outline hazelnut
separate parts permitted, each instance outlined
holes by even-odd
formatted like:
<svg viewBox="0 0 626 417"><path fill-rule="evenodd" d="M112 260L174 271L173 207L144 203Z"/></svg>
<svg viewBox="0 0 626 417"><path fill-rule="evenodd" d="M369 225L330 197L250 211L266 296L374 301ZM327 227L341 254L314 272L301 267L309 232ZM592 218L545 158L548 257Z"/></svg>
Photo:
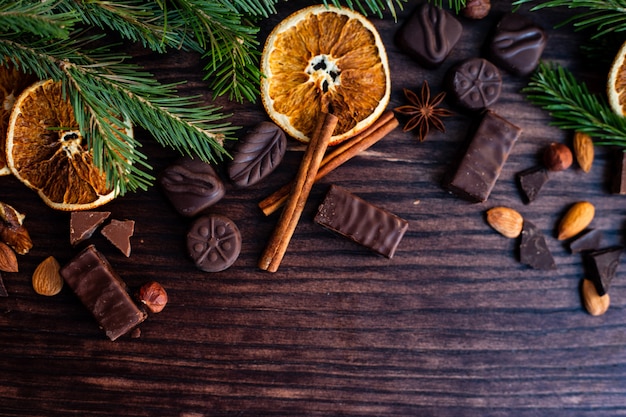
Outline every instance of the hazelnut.
<svg viewBox="0 0 626 417"><path fill-rule="evenodd" d="M552 142L544 151L543 156L543 161L547 169L551 171L562 171L570 167L573 161L573 154L569 147L564 144Z"/></svg>
<svg viewBox="0 0 626 417"><path fill-rule="evenodd" d="M162 285L155 281L151 281L141 286L138 292L137 297L138 301L144 304L151 313L157 313L163 310L167 303L168 297L166 292Z"/></svg>
<svg viewBox="0 0 626 417"><path fill-rule="evenodd" d="M470 19L478 20L483 18L487 16L489 12L491 7L490 0L468 0L465 7L462 10L462 14L466 17Z"/></svg>

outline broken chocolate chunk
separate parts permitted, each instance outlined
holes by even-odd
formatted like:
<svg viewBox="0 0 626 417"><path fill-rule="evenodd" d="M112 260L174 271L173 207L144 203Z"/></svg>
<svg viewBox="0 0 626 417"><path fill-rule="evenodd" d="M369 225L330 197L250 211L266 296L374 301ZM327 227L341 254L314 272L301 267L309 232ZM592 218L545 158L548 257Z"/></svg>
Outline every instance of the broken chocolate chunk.
<svg viewBox="0 0 626 417"><path fill-rule="evenodd" d="M97 228L110 216L111 212L79 211L77 212L72 212L70 219L70 241L73 246L91 237Z"/></svg>
<svg viewBox="0 0 626 417"><path fill-rule="evenodd" d="M597 250L601 248L602 241L603 239L603 235L601 231L597 229L588 229L579 235L572 241L570 242L569 246L571 253L579 253L587 251Z"/></svg>
<svg viewBox="0 0 626 417"><path fill-rule="evenodd" d="M92 314L104 331L109 339L114 341L134 328L146 319L147 315L137 307L128 293L126 285L120 277L113 269L107 259L97 251L94 245L89 245L65 265L60 271L61 275L83 304Z"/></svg>
<svg viewBox="0 0 626 417"><path fill-rule="evenodd" d="M388 258L392 258L401 239L408 228L408 222L403 219L360 198L341 187L332 185L326 195L325 199L319 207L314 221L322 226L372 250Z"/></svg>
<svg viewBox="0 0 626 417"><path fill-rule="evenodd" d="M598 294L602 296L607 293L618 268L620 261L621 255L623 251L623 247L619 246L612 247L601 249L587 253L586 260L586 267L589 279L593 281L596 287Z"/></svg>
<svg viewBox="0 0 626 417"><path fill-rule="evenodd" d="M533 202L537 197L542 188L548 182L549 178L547 169L541 166L537 166L518 173L517 177L520 188L523 194L523 199L526 204Z"/></svg>
<svg viewBox="0 0 626 417"><path fill-rule="evenodd" d="M131 253L131 247L130 238L134 233L134 228L135 222L132 220L126 220L122 221L114 219L100 231L103 236L104 236L127 257L129 257Z"/></svg>
<svg viewBox="0 0 626 417"><path fill-rule="evenodd" d="M626 152L620 152L618 156L618 160L616 162L613 175L613 180L611 185L612 193L617 194L626 194Z"/></svg>
<svg viewBox="0 0 626 417"><path fill-rule="evenodd" d="M520 255L520 262L530 266L535 269L548 270L557 268L556 267L554 259L548 247L543 233L531 222L525 219L524 221L519 249Z"/></svg>

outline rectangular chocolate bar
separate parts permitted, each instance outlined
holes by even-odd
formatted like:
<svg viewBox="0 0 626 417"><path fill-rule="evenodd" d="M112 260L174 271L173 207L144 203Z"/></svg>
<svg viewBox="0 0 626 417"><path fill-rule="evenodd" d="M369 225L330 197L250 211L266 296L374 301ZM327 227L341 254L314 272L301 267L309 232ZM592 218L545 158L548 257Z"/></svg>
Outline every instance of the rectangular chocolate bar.
<svg viewBox="0 0 626 417"><path fill-rule="evenodd" d="M462 197L474 202L483 202L487 200L515 143L521 134L521 129L490 110L486 110L482 119L470 142L468 147L454 175L447 185L449 190Z"/></svg>
<svg viewBox="0 0 626 417"><path fill-rule="evenodd" d="M146 319L146 314L138 308L129 295L125 284L116 272L112 268L107 259L97 251L94 245L89 245L60 270L61 275L87 308L93 315L111 340L115 340L135 327Z"/></svg>
<svg viewBox="0 0 626 417"><path fill-rule="evenodd" d="M408 222L385 210L371 204L353 194L341 187L332 185L326 195L324 200L320 206L314 220L318 224L370 249L388 258L392 258L399 243L408 228Z"/></svg>

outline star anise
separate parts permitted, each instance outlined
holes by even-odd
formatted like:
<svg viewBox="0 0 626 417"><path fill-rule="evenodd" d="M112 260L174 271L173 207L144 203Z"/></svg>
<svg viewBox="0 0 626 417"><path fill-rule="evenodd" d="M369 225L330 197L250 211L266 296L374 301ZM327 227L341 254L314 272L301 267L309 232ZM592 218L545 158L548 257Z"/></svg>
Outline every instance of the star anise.
<svg viewBox="0 0 626 417"><path fill-rule="evenodd" d="M445 97L446 93L441 92L431 99L430 87L425 79L422 85L420 96L405 88L403 91L407 99L411 104L393 108L396 112L411 117L404 127L402 131L409 131L417 128L418 137L421 143L425 139L428 134L431 126L442 132L445 132L445 128L441 118L453 115L451 111L438 107Z"/></svg>

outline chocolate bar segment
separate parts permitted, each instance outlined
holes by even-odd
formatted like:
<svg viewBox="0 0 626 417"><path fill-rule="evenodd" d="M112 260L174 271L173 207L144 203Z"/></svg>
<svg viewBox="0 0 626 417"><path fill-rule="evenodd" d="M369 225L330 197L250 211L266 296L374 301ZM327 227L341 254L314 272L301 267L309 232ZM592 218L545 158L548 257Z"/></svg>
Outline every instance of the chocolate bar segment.
<svg viewBox="0 0 626 417"><path fill-rule="evenodd" d="M314 221L322 226L370 249L388 258L392 258L400 241L408 228L408 222L389 212L373 205L360 198L341 187L332 184L315 216Z"/></svg>
<svg viewBox="0 0 626 417"><path fill-rule="evenodd" d="M119 276L112 268L107 259L97 251L94 245L90 245L73 258L60 270L60 274L86 307L93 315L105 332L108 338L113 341L128 332L146 319L146 314L138 308L129 295L125 284Z"/></svg>
<svg viewBox="0 0 626 417"><path fill-rule="evenodd" d="M447 184L449 190L462 197L474 202L483 202L487 200L515 143L521 134L521 129L490 110L486 110L482 119L468 146L467 150L454 174Z"/></svg>

